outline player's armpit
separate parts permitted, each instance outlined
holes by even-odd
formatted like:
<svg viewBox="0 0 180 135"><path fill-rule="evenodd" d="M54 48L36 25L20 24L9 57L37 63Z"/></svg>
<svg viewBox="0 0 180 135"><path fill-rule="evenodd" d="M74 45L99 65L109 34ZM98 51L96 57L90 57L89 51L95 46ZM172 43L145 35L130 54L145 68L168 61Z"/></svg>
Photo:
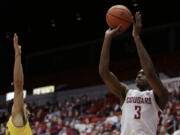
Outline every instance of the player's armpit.
<svg viewBox="0 0 180 135"><path fill-rule="evenodd" d="M110 73L103 76L101 76L104 82L110 91L114 94L120 98L122 104L124 102L126 95L129 89L127 85L123 83L121 83L117 77L111 72Z"/></svg>
<svg viewBox="0 0 180 135"><path fill-rule="evenodd" d="M148 81L150 86L151 86L155 95L156 98L157 96L156 101L157 103L161 109L164 109L165 106L168 101L168 91L163 84L157 75L153 74L155 75L148 75L147 78Z"/></svg>
<svg viewBox="0 0 180 135"><path fill-rule="evenodd" d="M16 114L12 119L13 125L16 127L24 127L27 121L24 116L23 111L22 113Z"/></svg>
<svg viewBox="0 0 180 135"><path fill-rule="evenodd" d="M12 120L14 124L14 125L18 127L19 126L24 126L25 122L26 122L24 114L24 106L23 97L23 93L22 91L17 93L15 92L14 102L12 108Z"/></svg>

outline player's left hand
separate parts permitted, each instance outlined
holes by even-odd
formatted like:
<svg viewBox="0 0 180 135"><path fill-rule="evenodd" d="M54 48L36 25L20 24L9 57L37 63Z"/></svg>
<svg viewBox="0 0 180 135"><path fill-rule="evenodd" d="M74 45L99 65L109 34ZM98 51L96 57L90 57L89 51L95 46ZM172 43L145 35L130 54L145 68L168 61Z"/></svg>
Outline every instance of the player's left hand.
<svg viewBox="0 0 180 135"><path fill-rule="evenodd" d="M117 26L118 27L111 29L113 28L109 28L107 31L106 29L105 35L112 38L113 37L118 35L121 34L121 25Z"/></svg>
<svg viewBox="0 0 180 135"><path fill-rule="evenodd" d="M13 39L13 43L15 52L15 55L20 55L21 53L21 47L18 42L19 40L18 41L18 36L15 32Z"/></svg>

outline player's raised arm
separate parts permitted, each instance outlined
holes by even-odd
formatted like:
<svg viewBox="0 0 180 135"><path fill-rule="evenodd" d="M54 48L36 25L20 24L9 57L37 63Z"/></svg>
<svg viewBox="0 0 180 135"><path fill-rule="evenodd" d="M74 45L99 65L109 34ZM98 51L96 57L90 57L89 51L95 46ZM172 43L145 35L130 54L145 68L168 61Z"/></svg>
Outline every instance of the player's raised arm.
<svg viewBox="0 0 180 135"><path fill-rule="evenodd" d="M135 15L135 21L133 23L133 29L132 33L137 49L137 50L140 60L141 65L144 71L146 77L149 84L153 90L155 95L157 101L157 102L162 109L164 108L166 103L167 103L168 99L168 92L166 88L163 85L161 81L157 75L151 59L143 45L143 44L140 37L141 28L142 28L141 16L140 12L137 12Z"/></svg>
<svg viewBox="0 0 180 135"><path fill-rule="evenodd" d="M22 65L21 60L21 47L18 42L18 38L17 34L14 34L13 41L14 48L15 54L14 71L13 75L14 89L15 94L14 97L14 101L12 109L12 118L13 122L15 125L16 126L22 126L24 125L26 121L24 115L24 109L23 92L24 78Z"/></svg>
<svg viewBox="0 0 180 135"><path fill-rule="evenodd" d="M103 44L101 52L99 67L99 72L101 77L108 88L110 90L116 95L120 98L121 102L121 104L124 100L126 96L127 90L128 92L128 87L124 84L120 82L116 76L111 72L109 68L110 58L110 48L112 39L115 35L119 34L120 25L118 27L114 29L110 29L110 27L105 33L105 35Z"/></svg>

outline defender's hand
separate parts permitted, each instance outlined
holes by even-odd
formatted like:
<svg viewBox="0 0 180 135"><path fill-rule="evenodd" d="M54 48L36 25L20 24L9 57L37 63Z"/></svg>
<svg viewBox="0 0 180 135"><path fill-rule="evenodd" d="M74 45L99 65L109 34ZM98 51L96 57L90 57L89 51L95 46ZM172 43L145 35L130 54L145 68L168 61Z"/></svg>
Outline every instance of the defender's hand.
<svg viewBox="0 0 180 135"><path fill-rule="evenodd" d="M16 56L21 54L21 47L18 42L19 41L18 38L17 34L15 33L13 38L13 42L15 54Z"/></svg>

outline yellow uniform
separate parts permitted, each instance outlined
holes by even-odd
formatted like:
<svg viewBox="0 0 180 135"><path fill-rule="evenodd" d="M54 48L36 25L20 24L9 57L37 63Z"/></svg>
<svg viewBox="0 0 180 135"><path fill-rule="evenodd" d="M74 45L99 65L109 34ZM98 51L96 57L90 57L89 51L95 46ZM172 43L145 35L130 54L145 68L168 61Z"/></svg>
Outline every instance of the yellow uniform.
<svg viewBox="0 0 180 135"><path fill-rule="evenodd" d="M12 119L12 117L10 117L8 122L7 125L8 130L6 131L6 135L33 135L32 132L31 127L30 129L29 121L26 122L25 126L21 127L17 127L13 124Z"/></svg>

